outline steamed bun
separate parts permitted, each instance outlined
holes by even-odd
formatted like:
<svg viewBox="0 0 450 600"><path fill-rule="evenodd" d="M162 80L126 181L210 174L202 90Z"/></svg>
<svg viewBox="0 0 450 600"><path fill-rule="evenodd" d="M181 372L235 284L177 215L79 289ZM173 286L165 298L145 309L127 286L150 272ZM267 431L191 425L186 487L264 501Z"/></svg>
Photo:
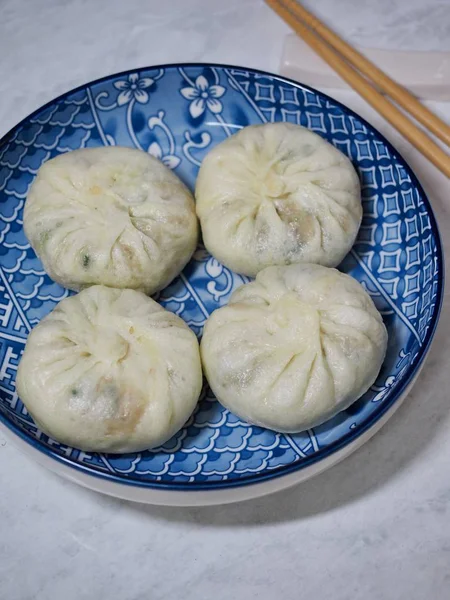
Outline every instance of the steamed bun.
<svg viewBox="0 0 450 600"><path fill-rule="evenodd" d="M166 310L141 292L94 286L64 300L30 332L18 370L16 390L39 427L46 433L60 442L87 451L120 452L134 452L158 446L166 441L183 426L195 408L202 386L202 372L197 338L181 318Z"/></svg>
<svg viewBox="0 0 450 600"><path fill-rule="evenodd" d="M196 186L196 209L200 219L205 246L212 255L233 271L253 277L263 268L274 265L288 265L292 263L316 263L328 266L337 266L353 245L361 222L362 214L359 179L349 159L318 135L300 126L282 122L246 127L218 145L207 155L201 166Z"/></svg>
<svg viewBox="0 0 450 600"><path fill-rule="evenodd" d="M381 317L368 294L356 280L336 270L317 265L299 265L268 267L257 275L256 280L241 287L233 293L228 305L213 312L206 324L201 345L201 354L206 377L215 395L222 404L245 421L282 432L298 432L320 424L346 408L366 392L376 379L386 352L387 333Z"/></svg>
<svg viewBox="0 0 450 600"><path fill-rule="evenodd" d="M24 211L24 230L32 246L51 278L69 289L78 290L93 284L101 284L113 287L138 289L150 294L162 289L174 279L188 262L197 244L198 227L192 195L175 174L158 160L140 150L118 147L103 147L77 150L59 156L43 164L29 192Z"/></svg>

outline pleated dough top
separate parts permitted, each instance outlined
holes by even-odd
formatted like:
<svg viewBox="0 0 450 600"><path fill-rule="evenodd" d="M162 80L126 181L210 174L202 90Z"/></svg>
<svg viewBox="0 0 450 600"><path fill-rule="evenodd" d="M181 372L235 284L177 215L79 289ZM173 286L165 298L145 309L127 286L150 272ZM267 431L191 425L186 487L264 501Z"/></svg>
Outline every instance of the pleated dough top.
<svg viewBox="0 0 450 600"><path fill-rule="evenodd" d="M41 167L28 195L24 211L24 230L31 244L51 278L69 289L78 290L95 283L118 288L132 288L151 294L165 287L186 265L195 249L198 235L198 227L192 195L177 176L161 162L142 151L118 146L78 150L57 156Z"/></svg>
<svg viewBox="0 0 450 600"><path fill-rule="evenodd" d="M196 210L200 219L205 246L213 256L235 272L251 276L267 266L305 262L333 266L338 265L354 243L362 216L359 179L349 159L318 135L300 126L287 123L275 123L246 127L215 147L206 157L201 166L196 186Z"/></svg>
<svg viewBox="0 0 450 600"><path fill-rule="evenodd" d="M205 374L212 389L221 403L245 421L284 432L298 432L319 424L346 408L361 396L375 381L386 353L387 333L380 314L366 291L356 280L336 270L317 265L293 265L284 267L269 267L259 273L255 281L242 286L233 293L228 305L213 312L206 324L201 345L201 353Z"/></svg>
<svg viewBox="0 0 450 600"><path fill-rule="evenodd" d="M21 399L43 431L61 442L87 451L132 452L154 447L163 443L182 427L196 405L202 387L202 372L197 338L181 318L165 309L143 293L100 286L92 286L73 296L65 299L30 332L17 374L17 389Z"/></svg>

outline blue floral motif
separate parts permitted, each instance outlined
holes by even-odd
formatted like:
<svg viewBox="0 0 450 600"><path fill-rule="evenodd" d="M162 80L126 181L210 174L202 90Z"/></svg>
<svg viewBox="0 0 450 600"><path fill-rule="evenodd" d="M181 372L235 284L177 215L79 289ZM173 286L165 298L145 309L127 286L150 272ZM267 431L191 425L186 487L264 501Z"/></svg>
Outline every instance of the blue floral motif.
<svg viewBox="0 0 450 600"><path fill-rule="evenodd" d="M168 153L163 153L162 147L158 141L153 141L148 148L149 154L162 161L167 166L172 169L175 169L181 162L180 158L175 155L175 142L174 137L171 131L164 122L165 112L161 110L159 111L157 116L151 117L148 121L148 126L151 131L159 128L164 134L166 142L168 146Z"/></svg>
<svg viewBox="0 0 450 600"><path fill-rule="evenodd" d="M221 113L223 109L222 103L217 99L222 97L226 91L224 87L220 85L209 85L208 80L203 75L199 75L195 80L194 85L182 88L180 92L185 99L190 100L189 111L193 118L197 118L203 114L206 109L208 109L215 114Z"/></svg>
<svg viewBox="0 0 450 600"><path fill-rule="evenodd" d="M133 485L216 488L277 476L320 460L375 421L398 399L403 384L415 373L425 353L437 319L442 289L442 256L435 221L427 199L407 166L379 134L341 105L308 88L256 71L207 65L182 65L138 71L103 79L54 101L18 126L0 146L0 421L44 453L105 478L115 478ZM361 177L364 218L356 244L340 267L362 283L383 315L390 337L390 347L377 382L357 403L320 427L295 435L284 435L246 424L219 404L207 387L196 410L183 429L161 447L137 454L121 455L88 454L59 444L39 431L15 392L15 376L28 331L69 292L51 281L23 235L22 212L28 189L42 163L58 154L79 148L115 144L136 147L165 162L192 188L201 162L209 149L245 125L272 121L300 123L322 135L351 158ZM199 246L183 273L156 297L163 306L181 316L200 338L205 320L213 310L227 302L233 290L249 280L230 271Z"/></svg>
<svg viewBox="0 0 450 600"><path fill-rule="evenodd" d="M114 87L120 92L117 98L117 104L120 106L127 104L133 99L142 104L148 103L149 98L149 93L145 90L149 88L154 84L154 80L150 77L142 77L141 79L137 73L131 73L127 79L114 82Z"/></svg>

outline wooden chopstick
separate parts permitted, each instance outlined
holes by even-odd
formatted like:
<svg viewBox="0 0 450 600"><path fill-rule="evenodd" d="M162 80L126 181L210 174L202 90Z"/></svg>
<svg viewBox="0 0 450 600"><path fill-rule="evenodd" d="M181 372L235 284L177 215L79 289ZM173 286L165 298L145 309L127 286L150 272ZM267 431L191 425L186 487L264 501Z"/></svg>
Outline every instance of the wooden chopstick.
<svg viewBox="0 0 450 600"><path fill-rule="evenodd" d="M401 86L359 52L330 29L311 13L295 0L282 0L285 7L338 51L341 55L364 75L373 81L374 85L380 90L388 95L404 109L436 136L450 146L450 126L443 121L426 107L409 92Z"/></svg>
<svg viewBox="0 0 450 600"><path fill-rule="evenodd" d="M267 4L289 25L315 51L356 91L376 110L389 122L425 156L448 177L450 177L450 157L429 137L409 119L400 110L378 91L361 75L332 49L330 45L325 42L296 16L295 9L291 10L281 0L266 0Z"/></svg>

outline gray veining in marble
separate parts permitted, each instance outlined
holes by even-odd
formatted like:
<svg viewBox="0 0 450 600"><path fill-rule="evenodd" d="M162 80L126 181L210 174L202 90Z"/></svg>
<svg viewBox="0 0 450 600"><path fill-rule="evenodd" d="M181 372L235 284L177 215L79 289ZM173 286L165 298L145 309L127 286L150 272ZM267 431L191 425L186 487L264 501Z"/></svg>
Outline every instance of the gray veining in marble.
<svg viewBox="0 0 450 600"><path fill-rule="evenodd" d="M450 594L450 338L449 297L447 292L440 326L425 368L409 397L380 433L348 459L327 472L291 490L244 504L220 507L179 509L135 505L96 494L60 479L24 457L0 433L0 598L6 600L165 600L181 597L185 600L272 600L277 593L288 599L317 597L323 600L448 600ZM0 0L0 134L42 103L78 84L112 72L144 65L182 60L205 60L239 64L277 71L287 27L258 0L173 0L162 2L151 0L70 0ZM352 0L311 0L307 3L356 43L418 49L449 49L448 1ZM449 183L351 91L332 93L381 128L411 163L431 197L447 250L450 244ZM429 104L449 119L450 105Z"/></svg>
<svg viewBox="0 0 450 600"><path fill-rule="evenodd" d="M309 0L303 3L341 35L346 37L353 43L368 47L396 50L437 51L450 51L450 2L446 0Z"/></svg>

